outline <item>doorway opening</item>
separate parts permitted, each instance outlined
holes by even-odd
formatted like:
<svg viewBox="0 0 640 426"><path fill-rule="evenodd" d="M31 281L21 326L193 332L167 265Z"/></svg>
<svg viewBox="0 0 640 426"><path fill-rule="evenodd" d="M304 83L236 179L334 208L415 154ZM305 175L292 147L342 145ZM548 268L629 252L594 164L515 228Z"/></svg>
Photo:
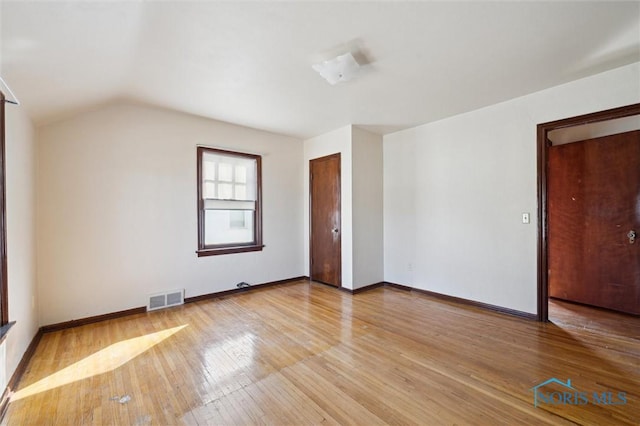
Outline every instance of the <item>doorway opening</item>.
<svg viewBox="0 0 640 426"><path fill-rule="evenodd" d="M567 321L568 315L572 313L577 321L591 321L597 317L602 317L602 310L550 299L551 294L549 289L551 256L558 256L549 251L549 207L549 188L550 184L549 165L552 147L567 144L639 130L640 126L640 103L627 106L537 125L538 174L538 320L544 322L549 321L550 304L554 316L557 316L559 321ZM610 312L606 314L606 318L616 318L622 314Z"/></svg>

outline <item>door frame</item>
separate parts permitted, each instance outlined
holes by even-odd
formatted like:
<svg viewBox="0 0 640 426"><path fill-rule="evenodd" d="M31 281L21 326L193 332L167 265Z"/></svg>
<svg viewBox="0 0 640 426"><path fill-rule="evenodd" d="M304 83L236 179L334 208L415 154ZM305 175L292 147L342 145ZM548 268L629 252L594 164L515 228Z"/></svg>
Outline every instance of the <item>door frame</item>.
<svg viewBox="0 0 640 426"><path fill-rule="evenodd" d="M5 102L7 102L4 93L0 90L0 326L4 326L9 323L8 306L8 290L7 247L7 227L6 204L6 162L5 115Z"/></svg>
<svg viewBox="0 0 640 426"><path fill-rule="evenodd" d="M548 151L551 145L547 135L553 130L578 126L586 124L612 120L636 115L640 115L640 103L630 105L602 111L539 124L537 126L537 175L538 213L537 286L537 321L548 322L548 206L547 202L548 196Z"/></svg>
<svg viewBox="0 0 640 426"><path fill-rule="evenodd" d="M309 159L308 177L309 185L308 187L309 199L309 257L308 261L309 267L309 274L310 280L313 280L312 268L313 250L313 229L312 216L313 210L312 181L311 175L312 171L311 162L319 160L326 160L335 157L338 159L338 178L340 186L338 197L340 212L340 243L342 244L342 175L341 153L337 151L337 153ZM340 255L340 262L338 266L339 271L338 272L339 282L337 288L342 288L342 248L341 246Z"/></svg>

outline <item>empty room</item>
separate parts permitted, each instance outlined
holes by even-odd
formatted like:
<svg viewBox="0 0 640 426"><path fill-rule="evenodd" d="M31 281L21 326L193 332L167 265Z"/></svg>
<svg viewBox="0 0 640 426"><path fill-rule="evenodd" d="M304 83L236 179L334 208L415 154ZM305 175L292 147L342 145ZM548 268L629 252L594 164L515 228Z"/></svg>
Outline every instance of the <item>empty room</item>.
<svg viewBox="0 0 640 426"><path fill-rule="evenodd" d="M322 1L0 0L0 423L8 425L348 425L640 424L640 2Z"/></svg>

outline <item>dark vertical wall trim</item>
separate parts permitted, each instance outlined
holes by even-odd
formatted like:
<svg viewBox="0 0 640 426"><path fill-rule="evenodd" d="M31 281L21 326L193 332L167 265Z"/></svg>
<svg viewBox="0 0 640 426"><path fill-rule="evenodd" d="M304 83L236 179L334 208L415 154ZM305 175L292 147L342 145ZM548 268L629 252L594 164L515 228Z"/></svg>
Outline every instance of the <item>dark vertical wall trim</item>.
<svg viewBox="0 0 640 426"><path fill-rule="evenodd" d="M7 274L6 223L6 193L5 139L5 95L0 91L0 325L4 325L8 323L8 289Z"/></svg>
<svg viewBox="0 0 640 426"><path fill-rule="evenodd" d="M537 130L537 149L538 157L537 161L538 177L538 245L537 249L538 257L538 271L537 275L538 287L537 314L537 321L547 322L548 318L548 314L547 291L548 287L547 276L548 267L547 262L547 181L547 135L548 131L542 125L538 125Z"/></svg>
<svg viewBox="0 0 640 426"><path fill-rule="evenodd" d="M538 308L537 319L544 322L548 321L548 249L547 245L548 233L548 215L547 196L548 174L548 151L550 144L548 140L548 135L552 130L611 120L640 114L640 103L630 105L594 113L564 119L537 125L537 151L538 197L538 296Z"/></svg>

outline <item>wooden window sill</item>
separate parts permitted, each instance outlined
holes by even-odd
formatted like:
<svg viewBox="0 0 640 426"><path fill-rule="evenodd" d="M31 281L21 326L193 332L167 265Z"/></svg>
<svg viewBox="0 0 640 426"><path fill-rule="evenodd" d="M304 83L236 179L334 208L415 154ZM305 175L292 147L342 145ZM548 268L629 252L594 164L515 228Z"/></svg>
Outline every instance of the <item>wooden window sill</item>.
<svg viewBox="0 0 640 426"><path fill-rule="evenodd" d="M219 248L210 248L200 249L196 251L198 257L210 256L219 255L239 253L257 251L262 251L264 245L251 245L249 246L223 247Z"/></svg>

